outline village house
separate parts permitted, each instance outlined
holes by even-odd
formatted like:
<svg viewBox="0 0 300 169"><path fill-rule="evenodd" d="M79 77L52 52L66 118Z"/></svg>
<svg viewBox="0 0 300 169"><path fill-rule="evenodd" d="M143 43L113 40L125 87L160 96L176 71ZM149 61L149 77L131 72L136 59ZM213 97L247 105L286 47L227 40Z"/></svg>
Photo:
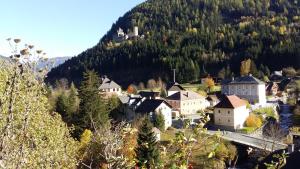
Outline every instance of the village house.
<svg viewBox="0 0 300 169"><path fill-rule="evenodd" d="M142 97L144 98L151 99L160 99L160 92L148 91L140 91L138 94Z"/></svg>
<svg viewBox="0 0 300 169"><path fill-rule="evenodd" d="M105 94L109 96L113 95L113 94L117 95L121 95L122 90L120 86L115 82L114 81L109 79L109 78L106 77L102 79L102 83L99 88L99 90L100 92Z"/></svg>
<svg viewBox="0 0 300 169"><path fill-rule="evenodd" d="M166 101L158 99L147 99L142 102L141 103L135 110L136 114L147 115L149 116L152 121L154 121L157 115L160 113L163 115L165 124L165 129L166 129L172 125L172 107Z"/></svg>
<svg viewBox="0 0 300 169"><path fill-rule="evenodd" d="M243 128L244 123L249 115L249 111L246 106L247 102L234 95L230 95L232 96L224 96L220 102L214 107L214 121L215 125L221 129L234 130Z"/></svg>
<svg viewBox="0 0 300 169"><path fill-rule="evenodd" d="M280 71L275 71L271 74L269 79L272 81L277 82L279 82L283 80L284 79L282 70Z"/></svg>
<svg viewBox="0 0 300 169"><path fill-rule="evenodd" d="M269 95L276 95L277 94L279 90L279 86L278 85L276 82L270 82L266 83L266 94Z"/></svg>
<svg viewBox="0 0 300 169"><path fill-rule="evenodd" d="M213 107L220 102L219 98L215 95L208 95L206 99L210 104L210 107Z"/></svg>
<svg viewBox="0 0 300 169"><path fill-rule="evenodd" d="M181 91L185 91L185 90L181 85L176 82L172 83L167 86L167 96L170 96L176 93Z"/></svg>
<svg viewBox="0 0 300 169"><path fill-rule="evenodd" d="M222 83L221 90L222 94L231 95L236 95L241 98L246 99L251 103L253 104L257 103L260 105L265 105L266 103L266 90L265 83L259 80L251 75L246 75L248 76L242 76L237 78L233 78L230 80L224 80Z"/></svg>
<svg viewBox="0 0 300 169"><path fill-rule="evenodd" d="M127 120L131 121L132 120L136 117L136 111L137 107L147 98L143 98L139 95L131 95L127 96L127 97L129 98L125 100L128 101L125 103L123 103L123 112L125 115L127 119ZM121 101L122 97L126 97L126 96L122 96L118 98L120 98ZM122 99L124 100L126 99Z"/></svg>
<svg viewBox="0 0 300 169"><path fill-rule="evenodd" d="M182 115L189 115L196 114L198 110L203 110L208 107L209 107L210 104L209 103L204 96L202 96L199 94L195 92L191 91L179 91L167 97L166 100L173 108L173 112L177 112ZM178 116L176 115L172 114L174 115L172 116Z"/></svg>

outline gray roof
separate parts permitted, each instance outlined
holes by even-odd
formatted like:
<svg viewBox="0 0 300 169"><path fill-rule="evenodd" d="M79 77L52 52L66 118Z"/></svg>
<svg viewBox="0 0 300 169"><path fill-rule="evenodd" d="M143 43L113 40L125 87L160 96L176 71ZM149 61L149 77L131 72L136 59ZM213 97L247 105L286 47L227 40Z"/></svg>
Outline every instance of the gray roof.
<svg viewBox="0 0 300 169"><path fill-rule="evenodd" d="M205 99L205 97L195 92L191 91L181 91L174 93L174 94L167 97L166 99L169 100L178 100L182 101L187 100L202 99Z"/></svg>
<svg viewBox="0 0 300 169"><path fill-rule="evenodd" d="M107 78L105 78L99 88L100 89L110 89L117 88L121 88L117 83L112 80L111 80Z"/></svg>
<svg viewBox="0 0 300 169"><path fill-rule="evenodd" d="M246 75L248 76L243 76L239 77L229 80L228 79L223 81L222 83L223 85L226 84L224 85L228 84L226 85L235 84L265 84L264 82L256 78L251 75Z"/></svg>
<svg viewBox="0 0 300 169"><path fill-rule="evenodd" d="M172 108L166 101L158 99L147 99L144 101L137 107L136 112L145 113L153 112L163 103L165 103L168 107Z"/></svg>
<svg viewBox="0 0 300 169"><path fill-rule="evenodd" d="M185 90L181 85L176 82L169 84L167 88L168 91L180 91Z"/></svg>
<svg viewBox="0 0 300 169"><path fill-rule="evenodd" d="M122 104L127 104L129 101L130 97L126 95L122 95L118 96L118 97Z"/></svg>
<svg viewBox="0 0 300 169"><path fill-rule="evenodd" d="M210 101L220 101L218 97L215 95L208 95L206 99Z"/></svg>

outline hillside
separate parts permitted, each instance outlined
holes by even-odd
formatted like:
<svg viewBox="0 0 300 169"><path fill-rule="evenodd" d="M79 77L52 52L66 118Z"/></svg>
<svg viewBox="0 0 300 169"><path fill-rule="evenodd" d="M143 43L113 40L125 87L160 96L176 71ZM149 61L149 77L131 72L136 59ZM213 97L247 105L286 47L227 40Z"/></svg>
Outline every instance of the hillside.
<svg viewBox="0 0 300 169"><path fill-rule="evenodd" d="M46 60L40 60L37 64L37 68L40 69L45 68L47 66L49 70L50 70L62 64L67 60L71 58L72 57L55 57L53 58L49 58Z"/></svg>
<svg viewBox="0 0 300 169"><path fill-rule="evenodd" d="M254 74L260 76L281 68L290 66L300 69L300 2L292 0L167 0L150 0L139 5L128 12L115 23L105 36L101 39L97 45L83 52L79 55L67 61L50 72L46 80L52 82L56 79L65 78L77 82L81 80L83 70L93 69L102 74L108 75L125 86L133 82L138 82L160 77L164 80L171 78L171 69L177 69L177 78L179 82L185 82L196 81L200 75L208 73L222 77L239 73L240 62L249 58L256 62L253 66ZM114 39L119 28L123 29L128 35L135 25L139 28L139 34L144 38L136 37L121 42Z"/></svg>

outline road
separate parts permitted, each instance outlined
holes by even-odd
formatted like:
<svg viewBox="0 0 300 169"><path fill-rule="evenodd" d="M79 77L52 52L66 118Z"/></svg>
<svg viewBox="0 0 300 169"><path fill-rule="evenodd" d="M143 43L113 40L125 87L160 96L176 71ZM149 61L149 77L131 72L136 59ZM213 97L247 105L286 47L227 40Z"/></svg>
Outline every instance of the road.
<svg viewBox="0 0 300 169"><path fill-rule="evenodd" d="M245 134L233 132L226 131L224 132L220 132L223 139L231 141L245 145L247 145L251 147L255 147L260 149L264 149L268 151L273 151L287 148L287 145L283 143L277 142L274 143L272 140L265 139L252 136ZM212 135L217 134L218 131L216 131L208 130L208 134Z"/></svg>

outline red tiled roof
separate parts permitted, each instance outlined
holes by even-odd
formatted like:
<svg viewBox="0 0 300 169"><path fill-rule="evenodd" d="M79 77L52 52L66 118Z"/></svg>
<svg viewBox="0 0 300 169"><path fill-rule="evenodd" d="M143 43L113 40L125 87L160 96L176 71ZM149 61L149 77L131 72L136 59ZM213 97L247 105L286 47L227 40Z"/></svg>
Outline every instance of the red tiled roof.
<svg viewBox="0 0 300 169"><path fill-rule="evenodd" d="M246 101L241 99L238 97L234 95L230 95L232 96L226 96L214 107L217 108L235 108L243 106L244 106L248 103Z"/></svg>

